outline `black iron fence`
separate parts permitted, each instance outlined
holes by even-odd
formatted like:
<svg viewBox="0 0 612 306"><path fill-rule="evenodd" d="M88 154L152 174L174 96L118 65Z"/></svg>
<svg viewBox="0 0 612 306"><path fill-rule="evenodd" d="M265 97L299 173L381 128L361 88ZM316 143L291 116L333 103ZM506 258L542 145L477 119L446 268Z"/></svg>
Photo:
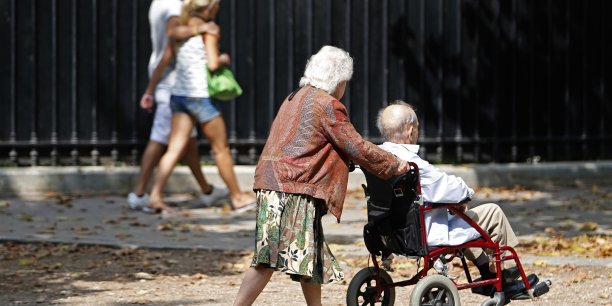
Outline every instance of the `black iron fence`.
<svg viewBox="0 0 612 306"><path fill-rule="evenodd" d="M390 100L403 99L417 106L421 124L421 144L428 159L445 162L500 162L534 160L575 160L608 159L612 157L610 82L612 19L606 18L611 12L612 2L603 0L405 0L224 0L218 18L222 30L221 49L232 54L234 71L246 91L243 96L222 106L226 119L233 152L240 163L254 163L267 136L269 126L283 98L296 87L308 57L323 45L332 44L348 50L355 58L355 74L343 102L347 105L353 123L363 135L376 142L381 140L373 122L378 109ZM150 48L147 12L151 0L0 0L0 146L0 159L6 163L23 165L131 163L137 161L147 140L152 116L138 108L137 103L147 81L146 69ZM201 147L206 151L206 142L202 140Z"/></svg>

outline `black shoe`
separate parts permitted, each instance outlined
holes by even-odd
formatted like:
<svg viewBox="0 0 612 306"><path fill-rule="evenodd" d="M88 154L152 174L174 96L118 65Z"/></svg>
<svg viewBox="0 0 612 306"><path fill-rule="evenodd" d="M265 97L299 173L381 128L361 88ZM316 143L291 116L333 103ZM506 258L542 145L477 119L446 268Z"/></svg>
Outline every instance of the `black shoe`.
<svg viewBox="0 0 612 306"><path fill-rule="evenodd" d="M520 272L517 266L511 268L502 270L502 289L510 285L520 276ZM477 287L471 288L472 293L478 294L491 297L495 291L495 286L491 284L489 285L485 285ZM490 279L495 277L495 274L492 274L492 277L484 279ZM482 280L479 278L474 280L473 282ZM524 288L524 283L523 286Z"/></svg>
<svg viewBox="0 0 612 306"><path fill-rule="evenodd" d="M485 285L471 288L471 291L472 293L481 295L491 297L494 291L495 291L495 287L493 285L489 284ZM474 282L482 280L479 278L477 279L475 279Z"/></svg>
<svg viewBox="0 0 612 306"><path fill-rule="evenodd" d="M525 284L523 280L516 280L511 283L504 286L504 294L508 300L509 300L516 296L526 293L526 289ZM532 289L536 285L539 280L538 276L534 274L531 274L526 277Z"/></svg>
<svg viewBox="0 0 612 306"><path fill-rule="evenodd" d="M514 267L502 270L502 279L508 284L512 282L518 278L519 276L520 278L520 269L519 271L518 267L514 266Z"/></svg>

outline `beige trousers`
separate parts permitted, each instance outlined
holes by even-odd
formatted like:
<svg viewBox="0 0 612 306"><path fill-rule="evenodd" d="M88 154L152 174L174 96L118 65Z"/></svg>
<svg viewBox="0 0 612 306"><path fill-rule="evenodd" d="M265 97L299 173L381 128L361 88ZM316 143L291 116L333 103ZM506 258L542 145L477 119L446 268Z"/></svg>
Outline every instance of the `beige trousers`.
<svg viewBox="0 0 612 306"><path fill-rule="evenodd" d="M492 241L497 242L502 246L506 245L507 246L514 247L518 244L518 240L515 235L513 230L509 222L501 208L496 204L488 203L469 209L464 213L473 220L486 232L490 235ZM473 260L481 255L483 251L481 248L470 248L464 253L469 260Z"/></svg>

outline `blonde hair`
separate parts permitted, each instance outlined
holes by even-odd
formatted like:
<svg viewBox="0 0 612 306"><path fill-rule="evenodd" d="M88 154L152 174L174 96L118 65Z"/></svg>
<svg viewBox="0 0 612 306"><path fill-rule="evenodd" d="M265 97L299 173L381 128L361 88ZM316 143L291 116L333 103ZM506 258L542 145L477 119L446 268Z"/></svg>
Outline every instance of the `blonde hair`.
<svg viewBox="0 0 612 306"><path fill-rule="evenodd" d="M189 18L194 12L211 5L219 4L221 0L183 0L182 8L181 12L180 21L181 24L186 24Z"/></svg>
<svg viewBox="0 0 612 306"><path fill-rule="evenodd" d="M299 83L300 87L308 85L321 89L331 94L342 81L347 81L351 79L353 72L353 61L348 52L336 47L330 46L324 46L315 54L311 56L306 65L305 72Z"/></svg>

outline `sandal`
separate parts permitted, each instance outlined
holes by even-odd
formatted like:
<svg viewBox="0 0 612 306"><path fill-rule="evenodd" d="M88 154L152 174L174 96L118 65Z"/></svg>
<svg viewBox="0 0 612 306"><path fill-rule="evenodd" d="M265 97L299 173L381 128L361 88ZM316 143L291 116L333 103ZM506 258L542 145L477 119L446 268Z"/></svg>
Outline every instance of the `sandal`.
<svg viewBox="0 0 612 306"><path fill-rule="evenodd" d="M148 205L142 207L142 211L149 214L176 214L177 211L175 209L168 206L162 203L161 202L156 205L154 203L150 201Z"/></svg>
<svg viewBox="0 0 612 306"><path fill-rule="evenodd" d="M239 207L235 207L234 201L230 201L230 203L232 210L232 214L241 214L248 211L256 208L257 206L257 202L256 198L253 198L248 201L244 202L246 203Z"/></svg>

